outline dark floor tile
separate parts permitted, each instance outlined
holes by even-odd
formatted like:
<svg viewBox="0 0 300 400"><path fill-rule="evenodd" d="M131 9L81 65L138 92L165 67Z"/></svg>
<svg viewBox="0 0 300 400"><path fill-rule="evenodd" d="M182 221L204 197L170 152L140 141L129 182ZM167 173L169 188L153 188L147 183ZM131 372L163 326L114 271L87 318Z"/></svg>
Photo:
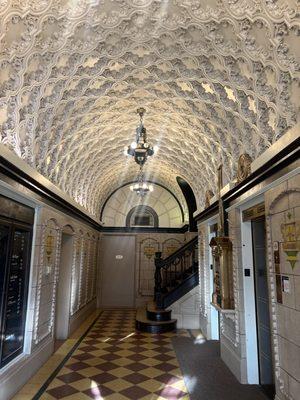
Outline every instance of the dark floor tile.
<svg viewBox="0 0 300 400"><path fill-rule="evenodd" d="M159 355L152 357L155 359L159 361L163 361L164 362L172 360L174 357L164 354L159 354Z"/></svg>
<svg viewBox="0 0 300 400"><path fill-rule="evenodd" d="M84 361L92 358L94 357L88 353L80 353L82 354L72 355L72 358L76 359L80 361Z"/></svg>
<svg viewBox="0 0 300 400"><path fill-rule="evenodd" d="M108 382L111 381L115 380L116 378L115 376L110 374L106 372L102 372L104 373L97 374L90 377L88 378L94 381L98 384L103 384Z"/></svg>
<svg viewBox="0 0 300 400"><path fill-rule="evenodd" d="M155 365L155 368L160 370L164 372L168 372L175 369L175 366L172 364L170 364L166 362L162 362L162 363Z"/></svg>
<svg viewBox="0 0 300 400"><path fill-rule="evenodd" d="M64 397L72 395L78 391L74 389L74 388L68 385L64 385L51 389L47 390L47 393L56 398L56 399L60 399Z"/></svg>
<svg viewBox="0 0 300 400"><path fill-rule="evenodd" d="M121 358L117 355L113 354L109 353L111 354L106 354L102 356L101 355L101 359L103 359L107 361L111 361Z"/></svg>
<svg viewBox="0 0 300 400"><path fill-rule="evenodd" d="M133 363L129 365L126 365L127 370L128 369L136 372L145 369L145 365L138 362L134 363ZM173 368L174 370L174 367Z"/></svg>
<svg viewBox="0 0 300 400"><path fill-rule="evenodd" d="M57 378L65 383L71 383L80 380L84 378L83 376L76 372L72 372L62 375L58 375Z"/></svg>
<svg viewBox="0 0 300 400"><path fill-rule="evenodd" d="M90 365L86 363L80 361L75 363L70 364L66 364L67 368L68 368L74 371L78 371L89 367Z"/></svg>
<svg viewBox="0 0 300 400"><path fill-rule="evenodd" d="M108 371L116 368L116 365L111 362L107 362L97 365L97 368L102 370L103 371Z"/></svg>
<svg viewBox="0 0 300 400"><path fill-rule="evenodd" d="M175 376L170 373L164 373L155 378L158 381L163 383L167 385L170 385L175 383L179 381L180 380L179 378Z"/></svg>
<svg viewBox="0 0 300 400"><path fill-rule="evenodd" d="M140 374L136 372L128 375L122 378L123 379L135 385L145 381L149 379L147 376Z"/></svg>
<svg viewBox="0 0 300 400"><path fill-rule="evenodd" d="M131 400L139 400L143 397L150 393L150 392L138 386L133 386L121 391L120 393L127 397Z"/></svg>

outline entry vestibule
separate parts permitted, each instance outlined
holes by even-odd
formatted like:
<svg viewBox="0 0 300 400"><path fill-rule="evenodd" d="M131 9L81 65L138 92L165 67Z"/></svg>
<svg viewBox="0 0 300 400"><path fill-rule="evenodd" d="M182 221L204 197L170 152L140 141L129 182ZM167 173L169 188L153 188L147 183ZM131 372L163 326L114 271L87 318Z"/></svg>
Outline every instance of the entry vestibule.
<svg viewBox="0 0 300 400"><path fill-rule="evenodd" d="M253 253L254 269L255 295L256 313L257 340L258 352L259 383L273 399L275 390L274 385L274 374L272 356L271 331L270 322L269 297L268 282L267 276L266 249L265 219L263 216L262 218L251 220L252 230Z"/></svg>
<svg viewBox="0 0 300 400"><path fill-rule="evenodd" d="M272 399L274 395L274 374L272 347L272 334L270 324L270 299L268 283L266 240L264 205L261 201L264 197L261 197L245 204L241 208L241 233L242 237L243 285L245 316L246 349L247 359L247 378L249 383L256 384L260 384Z"/></svg>
<svg viewBox="0 0 300 400"><path fill-rule="evenodd" d="M9 363L23 352L27 309L28 284L30 271L32 232L34 216L34 210L1 196L0 201L0 306L0 368Z"/></svg>
<svg viewBox="0 0 300 400"><path fill-rule="evenodd" d="M74 241L72 229L67 227L63 230L61 242L61 252L59 274L57 291L56 308L55 333L56 339L60 340L67 339L69 334L70 317L71 305L71 295L72 273L73 249L74 245Z"/></svg>

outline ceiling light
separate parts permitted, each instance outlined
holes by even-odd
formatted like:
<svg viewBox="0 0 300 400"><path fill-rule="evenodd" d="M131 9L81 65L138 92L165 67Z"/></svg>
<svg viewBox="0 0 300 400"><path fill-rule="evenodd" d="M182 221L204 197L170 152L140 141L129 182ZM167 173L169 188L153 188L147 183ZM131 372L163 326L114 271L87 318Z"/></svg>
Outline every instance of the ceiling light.
<svg viewBox="0 0 300 400"><path fill-rule="evenodd" d="M145 183L143 175L142 170L142 168L138 177L138 181L133 185L130 185L130 189L131 191L136 193L139 196L143 197L149 192L153 192L154 188L153 189L153 185L149 185L146 181Z"/></svg>
<svg viewBox="0 0 300 400"><path fill-rule="evenodd" d="M130 146L127 147L127 154L132 156L137 164L139 164L141 168L145 163L148 157L154 155L154 147L147 142L147 138L146 129L143 124L143 117L146 110L143 108L138 108L137 111L140 117L140 123L136 130L136 140L132 142Z"/></svg>

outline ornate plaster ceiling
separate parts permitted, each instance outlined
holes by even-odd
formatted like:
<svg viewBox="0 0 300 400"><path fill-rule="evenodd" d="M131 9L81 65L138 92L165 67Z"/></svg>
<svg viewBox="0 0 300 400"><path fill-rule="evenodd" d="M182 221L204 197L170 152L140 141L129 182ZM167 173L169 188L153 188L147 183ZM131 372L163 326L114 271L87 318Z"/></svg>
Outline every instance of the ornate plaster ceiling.
<svg viewBox="0 0 300 400"><path fill-rule="evenodd" d="M254 159L299 119L300 30L299 5L298 0L98 0L0 0L0 116L1 140L32 166L52 181L96 216L107 196L120 184L133 179L138 171L134 162L123 155L123 148L131 142L138 119L134 111L140 105L147 109L145 120L150 142L159 144L159 153L146 165L147 174L169 188L182 200L176 181L178 175L187 180L194 190L199 207L204 203L204 190L211 189L215 192L217 167L222 161L227 181L235 176L236 162L239 155L247 151Z"/></svg>

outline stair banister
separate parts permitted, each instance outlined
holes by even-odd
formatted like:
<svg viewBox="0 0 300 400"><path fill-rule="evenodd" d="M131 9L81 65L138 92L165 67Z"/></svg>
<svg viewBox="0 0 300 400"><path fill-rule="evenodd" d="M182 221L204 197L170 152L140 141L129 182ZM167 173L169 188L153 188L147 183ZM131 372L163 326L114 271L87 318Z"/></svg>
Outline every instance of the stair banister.
<svg viewBox="0 0 300 400"><path fill-rule="evenodd" d="M196 236L168 257L166 259L162 259L162 252L155 252L155 274L154 278L155 282L154 294L154 298L157 308L162 308L165 302L165 298L170 289L174 288L192 272L196 272L196 262L197 264L196 252L198 248L198 239Z"/></svg>
<svg viewBox="0 0 300 400"><path fill-rule="evenodd" d="M162 256L162 252L155 252L155 274L154 278L155 282L154 297L154 301L155 301L157 305L161 303L162 287L162 282L161 269L163 264L163 260L161 256Z"/></svg>

